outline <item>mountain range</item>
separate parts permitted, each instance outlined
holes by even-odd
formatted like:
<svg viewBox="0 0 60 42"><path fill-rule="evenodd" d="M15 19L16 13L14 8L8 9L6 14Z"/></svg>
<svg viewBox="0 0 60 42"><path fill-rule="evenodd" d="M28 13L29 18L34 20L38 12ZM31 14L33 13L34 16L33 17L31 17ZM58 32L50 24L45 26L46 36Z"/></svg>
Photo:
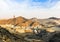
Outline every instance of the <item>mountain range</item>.
<svg viewBox="0 0 60 42"><path fill-rule="evenodd" d="M16 17L8 19L0 19L0 24L10 24L14 25L18 26L16 25L21 26L27 26L25 27L32 26L37 26L38 25L45 26L45 27L49 25L60 25L60 18L52 17L44 19L39 19L35 18L27 19L21 16L17 17Z"/></svg>

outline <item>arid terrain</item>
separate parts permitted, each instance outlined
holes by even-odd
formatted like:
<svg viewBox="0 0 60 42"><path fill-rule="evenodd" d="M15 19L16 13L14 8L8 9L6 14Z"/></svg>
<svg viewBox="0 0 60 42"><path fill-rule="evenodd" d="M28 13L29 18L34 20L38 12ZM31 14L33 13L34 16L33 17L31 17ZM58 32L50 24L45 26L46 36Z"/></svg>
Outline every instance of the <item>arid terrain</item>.
<svg viewBox="0 0 60 42"><path fill-rule="evenodd" d="M0 42L59 42L60 41L60 36L59 35L60 35L60 18L56 18L56 17L50 17L50 18L46 18L46 19L37 19L37 18L26 19L27 18L21 17L20 15L19 17L10 18L10 19L0 19ZM59 39L54 39L54 37ZM51 36L52 38L49 37L48 36ZM53 35L52 37L51 35ZM53 41L56 40L56 41ZM55 36L53 37L53 36ZM41 31L42 31L42 32ZM49 39L49 40L48 40ZM52 40L51 39L52 39ZM54 39L54 40L53 39Z"/></svg>

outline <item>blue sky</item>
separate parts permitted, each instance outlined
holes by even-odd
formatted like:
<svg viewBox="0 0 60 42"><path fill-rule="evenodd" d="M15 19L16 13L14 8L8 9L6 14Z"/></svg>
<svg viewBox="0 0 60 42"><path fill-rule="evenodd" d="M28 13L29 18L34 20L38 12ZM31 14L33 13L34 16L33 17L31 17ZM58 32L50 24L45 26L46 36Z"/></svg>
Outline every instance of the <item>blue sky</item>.
<svg viewBox="0 0 60 42"><path fill-rule="evenodd" d="M9 18L13 17L13 15L26 17L27 18L37 17L38 18L44 18L53 17L51 16L56 17L60 17L60 0L0 0L0 18Z"/></svg>

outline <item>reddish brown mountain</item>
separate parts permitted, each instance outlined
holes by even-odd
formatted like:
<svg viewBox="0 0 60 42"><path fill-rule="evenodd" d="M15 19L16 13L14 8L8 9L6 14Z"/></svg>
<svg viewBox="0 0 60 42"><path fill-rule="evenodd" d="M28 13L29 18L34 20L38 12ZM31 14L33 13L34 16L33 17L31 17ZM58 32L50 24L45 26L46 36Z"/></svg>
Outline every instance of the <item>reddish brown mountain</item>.
<svg viewBox="0 0 60 42"><path fill-rule="evenodd" d="M28 19L24 19L26 18L19 16L21 17L12 18L10 19L0 20L0 24L20 24L26 21Z"/></svg>

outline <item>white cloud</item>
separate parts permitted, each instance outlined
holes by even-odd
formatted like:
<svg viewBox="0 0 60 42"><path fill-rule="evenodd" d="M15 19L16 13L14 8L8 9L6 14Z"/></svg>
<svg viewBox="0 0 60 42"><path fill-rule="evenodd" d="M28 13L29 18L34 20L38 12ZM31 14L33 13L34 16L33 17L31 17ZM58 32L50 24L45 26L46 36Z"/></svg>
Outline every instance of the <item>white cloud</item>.
<svg viewBox="0 0 60 42"><path fill-rule="evenodd" d="M29 3L27 1L22 3L13 2L10 0L0 0L0 18L4 18L11 17L14 15L18 16L22 16L30 18L31 17L37 17L44 18L52 16L60 17L59 13L60 15L60 0L54 7L46 9L44 8L33 8L35 7L31 8L30 9L30 5L29 8L27 3Z"/></svg>

